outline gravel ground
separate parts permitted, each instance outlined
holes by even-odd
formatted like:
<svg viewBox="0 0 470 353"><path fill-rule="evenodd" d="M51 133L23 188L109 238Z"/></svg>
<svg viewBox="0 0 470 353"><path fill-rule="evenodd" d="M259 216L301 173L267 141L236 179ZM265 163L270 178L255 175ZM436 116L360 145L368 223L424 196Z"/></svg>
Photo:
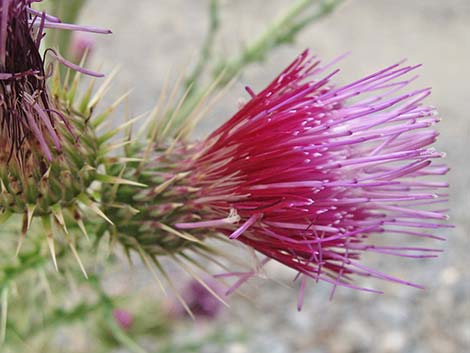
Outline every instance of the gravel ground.
<svg viewBox="0 0 470 353"><path fill-rule="evenodd" d="M259 89L304 48L309 47L327 60L347 51L353 52L342 64L343 72L337 80L343 83L406 57L412 63L423 63L419 86L433 86L433 96L427 101L438 107L443 119L438 128L442 134L437 147L448 153L448 163L454 168L448 177L452 185L451 218L457 228L444 232L449 240L444 244L445 252L438 260L406 261L399 258L369 258L368 263L389 273L425 284L427 289L423 291L385 283L378 284L387 294L378 296L339 289L333 301L328 301L329 287L320 285L310 285L303 311L299 313L295 310L296 289L287 289L269 280L258 280L246 290L252 301L235 297L231 300L231 308L220 320L230 331L242 326L250 335L246 342L229 346L229 353L257 352L264 353L355 353L364 352L461 353L470 352L470 278L468 265L470 218L468 214L470 207L470 164L465 162L470 134L470 121L468 114L470 35L470 1L466 0L370 0L356 1L350 0L330 17L304 31L295 44L275 51L265 63L250 68L199 130L199 134L209 131L235 111L244 83ZM113 28L113 36L98 39L95 61L104 63L104 72L109 71L113 65L123 65L111 94L116 96L129 88L134 89L128 106L136 114L149 110L161 90L164 78L169 70L179 72L191 61L205 33L207 0L142 0L131 2L124 0L90 0L83 14L83 22ZM224 0L223 5L223 31L220 38L218 56L232 55L267 23L292 2L288 0ZM273 279L290 279L291 273L274 266L271 270ZM208 347L206 352L217 352Z"/></svg>

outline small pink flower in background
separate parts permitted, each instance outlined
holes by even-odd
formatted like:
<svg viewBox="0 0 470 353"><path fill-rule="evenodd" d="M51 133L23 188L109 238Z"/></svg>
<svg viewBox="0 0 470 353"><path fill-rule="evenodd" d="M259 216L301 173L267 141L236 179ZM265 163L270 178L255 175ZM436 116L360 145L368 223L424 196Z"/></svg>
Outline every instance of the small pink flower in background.
<svg viewBox="0 0 470 353"><path fill-rule="evenodd" d="M197 280L193 279L188 282L181 292L182 298L190 311L195 318L212 319L216 318L221 312L223 308L223 303L212 294ZM171 305L170 311L170 315L176 317L188 317L189 315L187 311L180 302L176 302ZM208 286L218 295L222 295L222 289L219 283L210 278L204 279L204 283Z"/></svg>
<svg viewBox="0 0 470 353"><path fill-rule="evenodd" d="M201 283L193 279L188 285L184 293L184 298L189 307L193 313L196 317L215 318L221 311L223 304L213 295L209 293L207 289L203 287ZM211 288L220 294L220 287L214 281L210 281L208 284Z"/></svg>
<svg viewBox="0 0 470 353"><path fill-rule="evenodd" d="M73 62L80 62L86 52L88 57L91 56L95 48L96 44L95 40L91 37L86 35L86 33L74 32L72 38L70 49L70 56Z"/></svg>
<svg viewBox="0 0 470 353"><path fill-rule="evenodd" d="M439 121L434 108L422 105L422 101L431 93L429 87L399 94L414 78L407 75L419 66L404 66L398 63L344 86L336 87L329 81L339 70L328 73L331 64L324 66L305 51L266 88L258 93L246 88L252 99L231 118L194 149L191 157L184 161L181 169L191 171L187 184L194 190L185 206L194 211L185 221L174 225L180 229L210 228L220 232L297 271L301 284L298 304L301 308L306 279L325 281L333 285L333 291L338 286L377 292L351 283L355 275L369 276L416 287L420 286L365 266L360 259L368 252L412 258L435 257L441 250L432 248L397 245L383 245L383 241L393 241L394 236L405 235L418 238L442 239L427 232L447 227L446 220L447 183L439 179L449 170L440 160L444 155L430 146L439 134L430 127Z"/></svg>
<svg viewBox="0 0 470 353"><path fill-rule="evenodd" d="M132 314L129 312L123 309L115 309L113 312L113 316L115 320L118 324L123 330L129 330L132 326L134 322L134 318Z"/></svg>

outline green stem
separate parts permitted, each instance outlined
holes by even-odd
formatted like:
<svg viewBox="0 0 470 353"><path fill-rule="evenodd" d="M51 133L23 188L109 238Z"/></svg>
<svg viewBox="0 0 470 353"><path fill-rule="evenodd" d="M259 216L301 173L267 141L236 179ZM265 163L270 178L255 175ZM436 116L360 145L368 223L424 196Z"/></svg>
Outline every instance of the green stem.
<svg viewBox="0 0 470 353"><path fill-rule="evenodd" d="M101 305L105 312L105 321L106 325L115 339L122 345L127 348L131 351L135 353L149 353L145 350L126 333L117 323L113 315L113 311L115 308L114 304L112 300L105 292L101 286L99 278L93 277L89 279L91 284L95 289L99 293Z"/></svg>
<svg viewBox="0 0 470 353"><path fill-rule="evenodd" d="M238 74L243 68L252 63L262 61L271 50L281 45L292 42L300 31L308 25L324 17L333 11L343 0L297 0L281 17L273 21L266 29L263 33L250 43L246 47L238 57L228 61L219 63L215 71L214 77L217 77L223 71L223 77L218 84L223 86ZM309 16L308 13L312 11L311 7L318 3L318 5Z"/></svg>
<svg viewBox="0 0 470 353"><path fill-rule="evenodd" d="M0 328L0 346L5 342L7 323L8 300L8 292L9 288L5 285L1 290L1 314L0 323L1 321Z"/></svg>
<svg viewBox="0 0 470 353"><path fill-rule="evenodd" d="M212 51L216 35L218 30L220 26L219 13L219 0L210 0L209 9L209 26L207 34L201 49L201 53L198 61L192 72L185 81L185 88L189 90L188 94L188 98L194 92L198 82L212 56Z"/></svg>

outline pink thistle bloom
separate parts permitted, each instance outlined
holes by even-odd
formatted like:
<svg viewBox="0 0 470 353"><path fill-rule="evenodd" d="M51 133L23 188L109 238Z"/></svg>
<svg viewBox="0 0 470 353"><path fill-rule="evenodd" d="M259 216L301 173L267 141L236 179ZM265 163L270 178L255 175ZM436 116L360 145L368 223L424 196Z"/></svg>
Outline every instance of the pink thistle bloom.
<svg viewBox="0 0 470 353"><path fill-rule="evenodd" d="M126 310L122 309L117 309L113 310L113 315L114 319L123 330L129 330L132 326L134 322L134 318L132 314Z"/></svg>
<svg viewBox="0 0 470 353"><path fill-rule="evenodd" d="M180 302L175 302L170 313L176 317L188 317L188 309L195 318L207 319L208 320L217 318L223 309L223 303L211 293L196 279L191 279L182 291L182 298L188 308L184 308ZM222 286L216 281L210 277L204 279L205 284L218 295L222 295Z"/></svg>
<svg viewBox="0 0 470 353"><path fill-rule="evenodd" d="M32 2L41 2L37 0L0 0L0 150L0 160L10 161L11 157L15 155L22 165L32 151L38 150L45 159L51 162L53 155L53 148L60 153L61 147L61 142L55 125L59 120L69 127L64 115L53 107L46 85L46 81L51 72L45 68L44 60L39 50L44 34L44 29L51 28L102 33L110 33L110 31L87 26L70 25L61 23L59 19L31 8ZM46 53L55 60L66 66L83 73L95 76L102 76L101 74L79 67L63 58L60 54L49 48Z"/></svg>
<svg viewBox="0 0 470 353"><path fill-rule="evenodd" d="M331 283L334 289L339 286L375 292L380 292L352 284L353 275L363 275L416 287L420 286L385 274L360 263L363 253L370 252L414 258L435 257L440 250L405 246L387 246L374 244L372 235L388 234L441 239L426 232L448 227L446 212L440 205L447 201L447 183L429 179L446 174L448 168L439 161L444 155L430 146L439 134L430 127L439 121L433 108L421 105L430 92L429 88L400 93L415 77L410 78L406 75L420 66L404 66L398 63L342 87L335 87L329 81L339 70L325 73L330 65L323 66L305 51L259 94L247 89L252 99L232 117L195 148L192 156L183 162L186 169L192 171L188 182L195 191L185 205L196 215L174 226L183 229L209 228L220 232L297 271L302 283L298 301L301 306L306 279ZM250 273L241 277L235 287L249 277Z"/></svg>
<svg viewBox="0 0 470 353"><path fill-rule="evenodd" d="M93 52L95 48L96 44L93 38L90 37L83 33L75 32L72 38L72 42L70 48L70 54L74 62L80 62L86 53L88 58Z"/></svg>

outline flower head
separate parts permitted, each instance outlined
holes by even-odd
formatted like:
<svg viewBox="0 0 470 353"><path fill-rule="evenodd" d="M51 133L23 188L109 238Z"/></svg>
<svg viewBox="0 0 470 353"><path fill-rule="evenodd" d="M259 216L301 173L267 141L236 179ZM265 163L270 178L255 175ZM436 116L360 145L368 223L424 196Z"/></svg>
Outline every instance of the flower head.
<svg viewBox="0 0 470 353"><path fill-rule="evenodd" d="M85 208L106 219L90 192L89 186L98 179L104 183L114 184L117 180L96 171L108 157L107 141L117 132L110 132L98 137L95 128L106 120L112 109L101 115L99 121L95 120L94 108L102 99L106 84L94 94L92 89L79 99L75 93L80 83L80 75L76 74L61 81L60 71L45 63L45 56L77 72L95 76L103 75L80 67L66 60L54 49L46 49L42 55L40 50L45 28L53 28L103 33L111 32L92 27L63 24L59 19L33 9L30 5L41 1L35 0L0 0L0 215L0 224L7 221L12 215L18 214L24 216L17 251L18 253L34 218L40 218L54 264L57 269L53 234L68 234L67 223L75 222L86 235L82 214ZM86 274L84 267L78 258L82 271ZM69 241L69 246L74 249L73 241Z"/></svg>
<svg viewBox="0 0 470 353"><path fill-rule="evenodd" d="M30 164L30 160L44 159L51 162L55 152L60 152L62 147L61 138L56 126L59 122L70 127L62 112L56 109L52 102L45 82L51 73L46 71L44 60L39 50L44 34L44 28L54 28L108 33L108 31L91 27L62 24L58 18L34 10L31 6L32 0L0 0L0 90L0 160L8 162L14 157L24 169ZM72 68L91 75L99 75L70 63L54 50L48 50L51 57Z"/></svg>
<svg viewBox="0 0 470 353"><path fill-rule="evenodd" d="M431 92L428 88L397 94L414 79L405 76L419 66L393 65L342 87L333 86L329 80L338 70L325 74L329 66L323 66L305 51L259 94L247 88L252 99L204 141L195 147L191 155L183 160L181 170L192 171L185 181L192 190L185 205L193 211L186 221L174 225L180 229L208 228L220 232L297 271L304 289L306 278L328 282L334 285L367 290L351 283L353 275L364 275L414 286L418 286L367 267L359 261L364 253L371 252L415 258L435 257L438 250L403 246L386 246L373 242L374 235L389 234L433 238L426 231L447 227L445 211L439 205L446 201L446 195L440 191L448 185L444 182L429 179L445 174L448 168L438 160L444 155L430 147L439 134L430 127L439 121L434 109L420 104Z"/></svg>
<svg viewBox="0 0 470 353"><path fill-rule="evenodd" d="M88 58L92 54L95 49L96 44L94 40L90 37L85 34L80 33L76 31L72 37L71 44L69 51L73 62L80 62L86 54Z"/></svg>

